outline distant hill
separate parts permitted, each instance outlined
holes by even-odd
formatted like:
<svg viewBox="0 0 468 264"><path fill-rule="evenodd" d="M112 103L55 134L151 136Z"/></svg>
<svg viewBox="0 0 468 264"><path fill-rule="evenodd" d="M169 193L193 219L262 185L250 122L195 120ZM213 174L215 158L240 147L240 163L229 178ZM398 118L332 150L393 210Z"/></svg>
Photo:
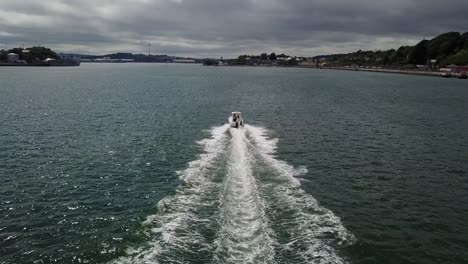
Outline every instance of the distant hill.
<svg viewBox="0 0 468 264"><path fill-rule="evenodd" d="M29 62L27 63L32 63L38 61L42 61L48 58L57 59L59 58L57 54L55 52L48 48L42 47L32 47L24 49L25 48L17 47L19 48L15 48L7 50L1 50L0 53L0 61L4 61L8 58L5 56L9 53L13 53L18 54L20 60L23 60Z"/></svg>
<svg viewBox="0 0 468 264"><path fill-rule="evenodd" d="M344 54L322 55L313 58L319 61L327 61L333 64L342 65L373 66L394 66L417 65L432 65L442 67L451 64L463 66L468 64L468 31L462 34L458 32L449 32L440 35L430 40L423 40L414 46L402 46L396 50L392 49L385 51L360 51Z"/></svg>

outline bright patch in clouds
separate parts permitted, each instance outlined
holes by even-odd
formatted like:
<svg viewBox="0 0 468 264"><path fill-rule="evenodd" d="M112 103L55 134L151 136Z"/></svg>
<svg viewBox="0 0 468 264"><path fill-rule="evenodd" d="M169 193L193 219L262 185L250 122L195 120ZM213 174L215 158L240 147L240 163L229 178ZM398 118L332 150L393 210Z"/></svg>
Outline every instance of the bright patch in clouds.
<svg viewBox="0 0 468 264"><path fill-rule="evenodd" d="M26 0L2 0L0 6L0 43L8 42L10 46L24 44L28 46L39 43L62 52L78 52L100 54L120 51L125 52L146 53L145 43L151 40L153 53L187 56L210 57L231 57L246 53L277 52L304 56L355 51L359 49L366 50L397 48L401 45L413 45L424 37L429 38L447 31L466 31L468 23L468 0L448 0L443 2L432 0L421 1L415 0L385 0L378 2L367 0L235 0L81 0L54 0L48 1Z"/></svg>

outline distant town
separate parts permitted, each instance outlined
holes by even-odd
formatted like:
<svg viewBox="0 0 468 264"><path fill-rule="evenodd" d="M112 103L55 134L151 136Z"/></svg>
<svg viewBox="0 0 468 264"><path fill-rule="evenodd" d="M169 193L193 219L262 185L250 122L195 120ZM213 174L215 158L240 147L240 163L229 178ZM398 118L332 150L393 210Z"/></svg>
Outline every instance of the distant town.
<svg viewBox="0 0 468 264"><path fill-rule="evenodd" d="M264 53L257 55L241 55L233 59L224 59L180 57L165 55L122 53L121 52L103 55L63 54L58 54L50 49L43 47L39 47L4 49L0 51L0 66L78 66L82 63L196 63L208 66L252 66L275 67L302 67L332 69L374 71L428 75L447 77L467 78L468 68L468 33L449 32L440 35L430 40L423 40L414 46L403 46L397 49L392 49L385 51L359 51L343 54L322 55L311 57L300 57L283 54L269 53Z"/></svg>
<svg viewBox="0 0 468 264"><path fill-rule="evenodd" d="M351 70L415 74L421 75L449 77L455 77L463 79L467 79L468 67L468 32L462 34L457 32L449 32L440 35L430 40L423 40L414 46L403 46L397 49L392 49L385 51L364 51L360 50L352 53L340 54L322 55L311 57L298 57L282 54L278 55L274 53L263 53L259 55L241 55L235 59L205 60L204 65L211 66L283 66L306 67L328 69Z"/></svg>
<svg viewBox="0 0 468 264"><path fill-rule="evenodd" d="M57 53L48 48L42 47L31 47L29 48L17 48L0 50L0 66L78 66L82 63L199 63L199 64L203 63L206 59L200 59L162 55L119 53L109 54L100 56L94 55L71 54L63 53Z"/></svg>
<svg viewBox="0 0 468 264"><path fill-rule="evenodd" d="M124 53L118 52L119 53L108 54L99 56L95 55L68 54L66 55L70 56L75 56L81 58L81 62L86 63L132 63L136 62L143 63L202 63L206 60L205 59L201 59L186 57L181 57L165 55L139 54L128 53Z"/></svg>

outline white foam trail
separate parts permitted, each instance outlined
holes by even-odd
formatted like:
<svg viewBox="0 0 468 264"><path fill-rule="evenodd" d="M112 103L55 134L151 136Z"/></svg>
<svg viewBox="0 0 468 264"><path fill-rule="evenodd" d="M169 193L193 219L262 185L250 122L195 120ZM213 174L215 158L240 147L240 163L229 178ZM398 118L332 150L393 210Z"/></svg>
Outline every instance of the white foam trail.
<svg viewBox="0 0 468 264"><path fill-rule="evenodd" d="M270 139L267 135L266 129L249 125L245 125L245 129L252 140L252 148L255 154L260 156L267 165L275 171L273 176L283 180L284 184L273 183L262 186L271 198L270 203L282 204L280 210L286 213L287 217L282 217L280 225L284 231L290 235L287 243L282 243L283 250L289 254L298 255L302 261L298 263L345 263L346 261L341 258L329 244L335 242L339 244L348 242L351 243L354 239L353 235L342 225L340 218L334 215L333 212L319 205L316 199L303 191L300 187L300 182L295 176L307 173L305 168L296 169L287 163L278 159L274 156L278 141L277 139Z"/></svg>
<svg viewBox="0 0 468 264"><path fill-rule="evenodd" d="M144 248L127 251L128 257L119 258L115 263L180 263L180 260L175 256L166 256L161 260L163 254L167 253L173 250L183 250L187 252L193 251L189 245L197 245L208 250L209 246L201 235L194 230L186 230L195 225L208 220L206 219L199 219L195 213L195 210L207 205L204 198L211 193L215 183L210 181L208 171L213 165L216 160L226 151L227 130L230 126L226 124L222 126L213 128L211 132L212 137L198 142L200 144L204 146L205 153L200 155L198 159L189 163L188 168L178 173L185 184L178 188L175 195L160 200L157 206L158 210L157 214L149 216L144 224L151 227L151 235L156 238L147 244Z"/></svg>
<svg viewBox="0 0 468 264"><path fill-rule="evenodd" d="M197 142L204 146L204 153L196 160L189 163L186 169L178 173L185 184L177 188L175 195L162 199L158 204L158 213L148 217L144 224L150 228L151 241L144 246L135 250L129 250L127 256L118 259L114 263L188 263L187 256L206 256L205 261L211 263L272 263L304 263L339 264L347 262L339 256L331 244L353 242L353 237L342 224L340 219L329 210L321 206L315 199L300 188L300 181L295 177L308 172L305 168L297 169L285 162L277 159L275 155L278 140L269 138L266 129L248 125L244 129L229 129L229 124L211 129L211 138ZM227 174L222 183L216 180L217 174L212 172L227 153L228 155ZM217 230L216 237L207 238L199 232L206 231L207 226L212 235ZM269 172L268 179L262 180L255 170ZM219 230L211 217L218 216ZM228 136L227 130L231 130L232 137ZM214 224L215 228L209 227ZM217 201L219 205L216 210Z"/></svg>
<svg viewBox="0 0 468 264"><path fill-rule="evenodd" d="M247 144L243 129L231 129L232 139L230 155L228 167L228 173L224 181L224 189L220 199L220 209L221 213L220 222L221 229L218 233L218 237L215 243L217 247L215 258L215 263L241 263L245 264L254 263L275 263L274 256L274 240L271 236L271 229L269 228L268 221L265 215L264 203L259 194L256 180L253 175L251 164L253 160L247 149Z"/></svg>
<svg viewBox="0 0 468 264"><path fill-rule="evenodd" d="M278 141L279 140L275 138L271 139L267 136L267 130L263 128L250 125L246 125L245 128L252 139L258 152L262 157L271 166L281 173L287 179L295 186L298 187L300 186L300 181L294 176L298 176L307 173L307 169L303 167L296 169L285 161L277 160L275 156Z"/></svg>

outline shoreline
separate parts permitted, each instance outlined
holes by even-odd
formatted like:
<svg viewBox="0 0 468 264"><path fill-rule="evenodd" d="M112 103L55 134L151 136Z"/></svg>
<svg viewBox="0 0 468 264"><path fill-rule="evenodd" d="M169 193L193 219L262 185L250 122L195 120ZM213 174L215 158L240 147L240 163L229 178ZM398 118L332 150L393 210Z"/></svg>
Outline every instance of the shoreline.
<svg viewBox="0 0 468 264"><path fill-rule="evenodd" d="M221 67L264 67L268 68L272 67L285 68L297 68L312 69L335 70L349 71L370 72L396 74L412 75L433 77L437 77L450 79L451 78L460 79L461 73L456 73L450 72L448 77L443 75L447 72L429 71L406 70L388 69L379 69L359 68L337 67L321 67L317 68L316 66L306 65L288 66L266 65L221 65Z"/></svg>
<svg viewBox="0 0 468 264"><path fill-rule="evenodd" d="M58 61L60 62L54 63L38 63L28 64L8 63L0 63L0 67L73 67L80 66L80 63L64 62Z"/></svg>
<svg viewBox="0 0 468 264"><path fill-rule="evenodd" d="M350 71L372 72L383 73L397 74L414 75L424 76L439 77L444 77L442 72L430 71L426 71L404 70L382 69L357 68L335 67L322 67L317 69L341 70ZM456 78L459 76L452 73L452 78Z"/></svg>

